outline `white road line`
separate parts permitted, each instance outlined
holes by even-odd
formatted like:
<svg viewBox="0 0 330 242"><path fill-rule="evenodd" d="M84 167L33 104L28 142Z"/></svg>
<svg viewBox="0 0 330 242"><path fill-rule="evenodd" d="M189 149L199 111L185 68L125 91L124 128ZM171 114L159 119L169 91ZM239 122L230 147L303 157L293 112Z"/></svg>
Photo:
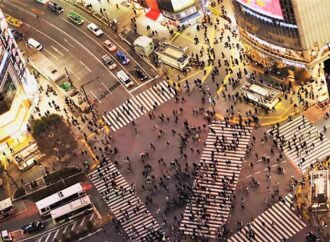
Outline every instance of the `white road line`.
<svg viewBox="0 0 330 242"><path fill-rule="evenodd" d="M112 94L112 93L106 86L102 81L101 83L110 94Z"/></svg>
<svg viewBox="0 0 330 242"><path fill-rule="evenodd" d="M80 61L81 65L85 66L83 67L86 68L89 72L93 72L92 71L84 62Z"/></svg>
<svg viewBox="0 0 330 242"><path fill-rule="evenodd" d="M117 79L117 78L109 69L105 67L101 60L94 55L91 51L79 42L62 30L53 25L51 26L53 26L61 31L67 35L71 38L73 39L81 46L92 55L93 55L96 60L113 76L116 81ZM79 28L66 19L65 20L62 16L61 19L69 24L75 28L89 38L101 48L104 49L103 46L96 41L94 39ZM133 97L133 96L129 90L125 87L125 85L120 82L119 82L126 91L128 92L131 97Z"/></svg>
<svg viewBox="0 0 330 242"><path fill-rule="evenodd" d="M52 232L48 234L44 241L45 242L47 242L49 238L52 233Z"/></svg>
<svg viewBox="0 0 330 242"><path fill-rule="evenodd" d="M71 227L71 231L73 231L77 223L77 222L76 220L73 224L72 229Z"/></svg>
<svg viewBox="0 0 330 242"><path fill-rule="evenodd" d="M74 48L75 48L75 46L69 42L65 37L64 40L68 45L69 45Z"/></svg>
<svg viewBox="0 0 330 242"><path fill-rule="evenodd" d="M82 226L84 224L86 217L83 217L83 218L79 226Z"/></svg>
<svg viewBox="0 0 330 242"><path fill-rule="evenodd" d="M54 237L53 235L53 240L56 239L57 236L60 230L58 229L55 233Z"/></svg>
<svg viewBox="0 0 330 242"><path fill-rule="evenodd" d="M95 213L92 213L91 217L90 217L89 221L92 221L95 215Z"/></svg>
<svg viewBox="0 0 330 242"><path fill-rule="evenodd" d="M68 225L64 228L63 233L64 234L66 232L69 227L69 225Z"/></svg>
<svg viewBox="0 0 330 242"><path fill-rule="evenodd" d="M115 44L120 47L122 51L126 53L126 55L130 57L130 59L135 60L133 61L137 64L136 65L140 67L142 71L144 71L148 76L148 74L140 64L124 49L126 48L124 48L118 43L113 39L106 33L105 34L113 43L117 43ZM140 58L141 60L143 59L141 58Z"/></svg>
<svg viewBox="0 0 330 242"><path fill-rule="evenodd" d="M64 56L64 54L52 45L50 47L55 51L62 56Z"/></svg>
<svg viewBox="0 0 330 242"><path fill-rule="evenodd" d="M153 81L157 78L159 77L157 75L156 77L151 79L136 87L131 90L131 92L133 92L137 90L147 84Z"/></svg>
<svg viewBox="0 0 330 242"><path fill-rule="evenodd" d="M48 53L50 55L56 60L58 60L58 57L49 51L50 50L44 49L44 51Z"/></svg>
<svg viewBox="0 0 330 242"><path fill-rule="evenodd" d="M90 90L90 93L96 98L94 99L98 99L97 100L100 104L101 102L94 93Z"/></svg>
<svg viewBox="0 0 330 242"><path fill-rule="evenodd" d="M69 52L69 50L64 46L57 41L51 37L30 25L25 22L24 21L24 25L28 26L34 30L40 33L50 39L54 42L58 44L60 46L66 51ZM9 3L9 1L7 1L7 5L8 4L14 7L14 8L18 8L22 11L31 16L33 16L36 14L33 14L29 11L23 8L19 7L15 4ZM41 21L44 21L42 18ZM47 22L46 20L45 22Z"/></svg>

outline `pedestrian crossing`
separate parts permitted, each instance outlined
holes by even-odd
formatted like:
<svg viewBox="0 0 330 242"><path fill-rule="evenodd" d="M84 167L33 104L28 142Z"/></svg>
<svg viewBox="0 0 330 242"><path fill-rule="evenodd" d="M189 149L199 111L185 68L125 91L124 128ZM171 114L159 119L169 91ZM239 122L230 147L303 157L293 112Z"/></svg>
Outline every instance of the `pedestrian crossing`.
<svg viewBox="0 0 330 242"><path fill-rule="evenodd" d="M215 122L210 125L210 131L206 140L204 149L200 160L198 173L194 182L192 196L185 209L180 226L180 230L186 235L194 237L203 237L216 238L217 232L221 225L225 224L230 213L233 196L237 183L252 129L251 127L240 127L235 124L227 124L224 122Z"/></svg>
<svg viewBox="0 0 330 242"><path fill-rule="evenodd" d="M176 91L172 87L168 85L165 80L155 84L150 88L142 92L110 111L103 115L103 118L107 125L109 125L113 131L115 131L121 128L130 123L134 120L154 109L158 106L169 100L175 96Z"/></svg>
<svg viewBox="0 0 330 242"><path fill-rule="evenodd" d="M162 241L164 234L159 225L145 206L135 193L135 187L128 184L112 162L109 160L104 160L97 168L97 169L89 174L89 178L104 200L129 237L131 241L137 241L141 242L152 241Z"/></svg>
<svg viewBox="0 0 330 242"><path fill-rule="evenodd" d="M281 242L288 239L297 233L301 230L306 227L306 224L296 215L292 206L293 195L290 192L289 194L265 211L255 219L242 228L227 241L230 242L249 242L253 241L264 242L270 241L275 242Z"/></svg>
<svg viewBox="0 0 330 242"><path fill-rule="evenodd" d="M278 145L283 147L284 152L287 157L296 165L300 168L302 172L306 171L313 164L317 162L321 162L327 158L330 154L330 143L328 139L319 131L317 127L313 126L308 119L301 115L284 124L275 126L268 131Z"/></svg>

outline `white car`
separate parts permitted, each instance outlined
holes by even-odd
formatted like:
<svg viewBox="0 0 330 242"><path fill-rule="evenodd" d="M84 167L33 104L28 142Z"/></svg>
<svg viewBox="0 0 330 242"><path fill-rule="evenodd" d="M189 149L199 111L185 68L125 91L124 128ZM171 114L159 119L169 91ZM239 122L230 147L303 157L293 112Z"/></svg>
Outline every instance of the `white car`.
<svg viewBox="0 0 330 242"><path fill-rule="evenodd" d="M106 54L101 57L103 63L111 70L115 69L117 66L108 54Z"/></svg>
<svg viewBox="0 0 330 242"><path fill-rule="evenodd" d="M116 49L116 45L113 44L110 40L107 40L103 42L104 48L111 52L115 51L117 48Z"/></svg>
<svg viewBox="0 0 330 242"><path fill-rule="evenodd" d="M129 88L129 87L134 85L133 81L131 80L123 70L119 70L121 71L117 72L117 76L119 80L125 87Z"/></svg>
<svg viewBox="0 0 330 242"><path fill-rule="evenodd" d="M99 37L100 36L104 34L104 33L98 26L93 23L90 23L87 27L92 33Z"/></svg>
<svg viewBox="0 0 330 242"><path fill-rule="evenodd" d="M41 51L43 47L41 43L36 40L32 38L30 38L27 40L27 44L30 48L34 48L40 51Z"/></svg>

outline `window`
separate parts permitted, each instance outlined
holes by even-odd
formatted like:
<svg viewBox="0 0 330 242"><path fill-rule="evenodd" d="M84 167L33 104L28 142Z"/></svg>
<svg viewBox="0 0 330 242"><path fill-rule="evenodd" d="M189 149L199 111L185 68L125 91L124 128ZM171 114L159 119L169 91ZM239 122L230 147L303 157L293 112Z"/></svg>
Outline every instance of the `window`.
<svg viewBox="0 0 330 242"><path fill-rule="evenodd" d="M11 105L14 99L16 92L16 88L11 77L9 73L8 72L7 76L4 81L5 82L2 86L1 84L2 87L0 91L0 115L10 110Z"/></svg>

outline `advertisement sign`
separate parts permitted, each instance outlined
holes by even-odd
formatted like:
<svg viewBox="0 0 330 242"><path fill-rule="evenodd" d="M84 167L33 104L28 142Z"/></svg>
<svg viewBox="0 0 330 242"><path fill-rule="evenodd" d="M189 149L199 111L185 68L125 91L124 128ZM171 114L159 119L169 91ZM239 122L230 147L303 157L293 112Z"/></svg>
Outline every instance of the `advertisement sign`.
<svg viewBox="0 0 330 242"><path fill-rule="evenodd" d="M238 2L251 9L264 15L266 15L274 18L283 19L283 16L280 3L280 0L237 0Z"/></svg>

